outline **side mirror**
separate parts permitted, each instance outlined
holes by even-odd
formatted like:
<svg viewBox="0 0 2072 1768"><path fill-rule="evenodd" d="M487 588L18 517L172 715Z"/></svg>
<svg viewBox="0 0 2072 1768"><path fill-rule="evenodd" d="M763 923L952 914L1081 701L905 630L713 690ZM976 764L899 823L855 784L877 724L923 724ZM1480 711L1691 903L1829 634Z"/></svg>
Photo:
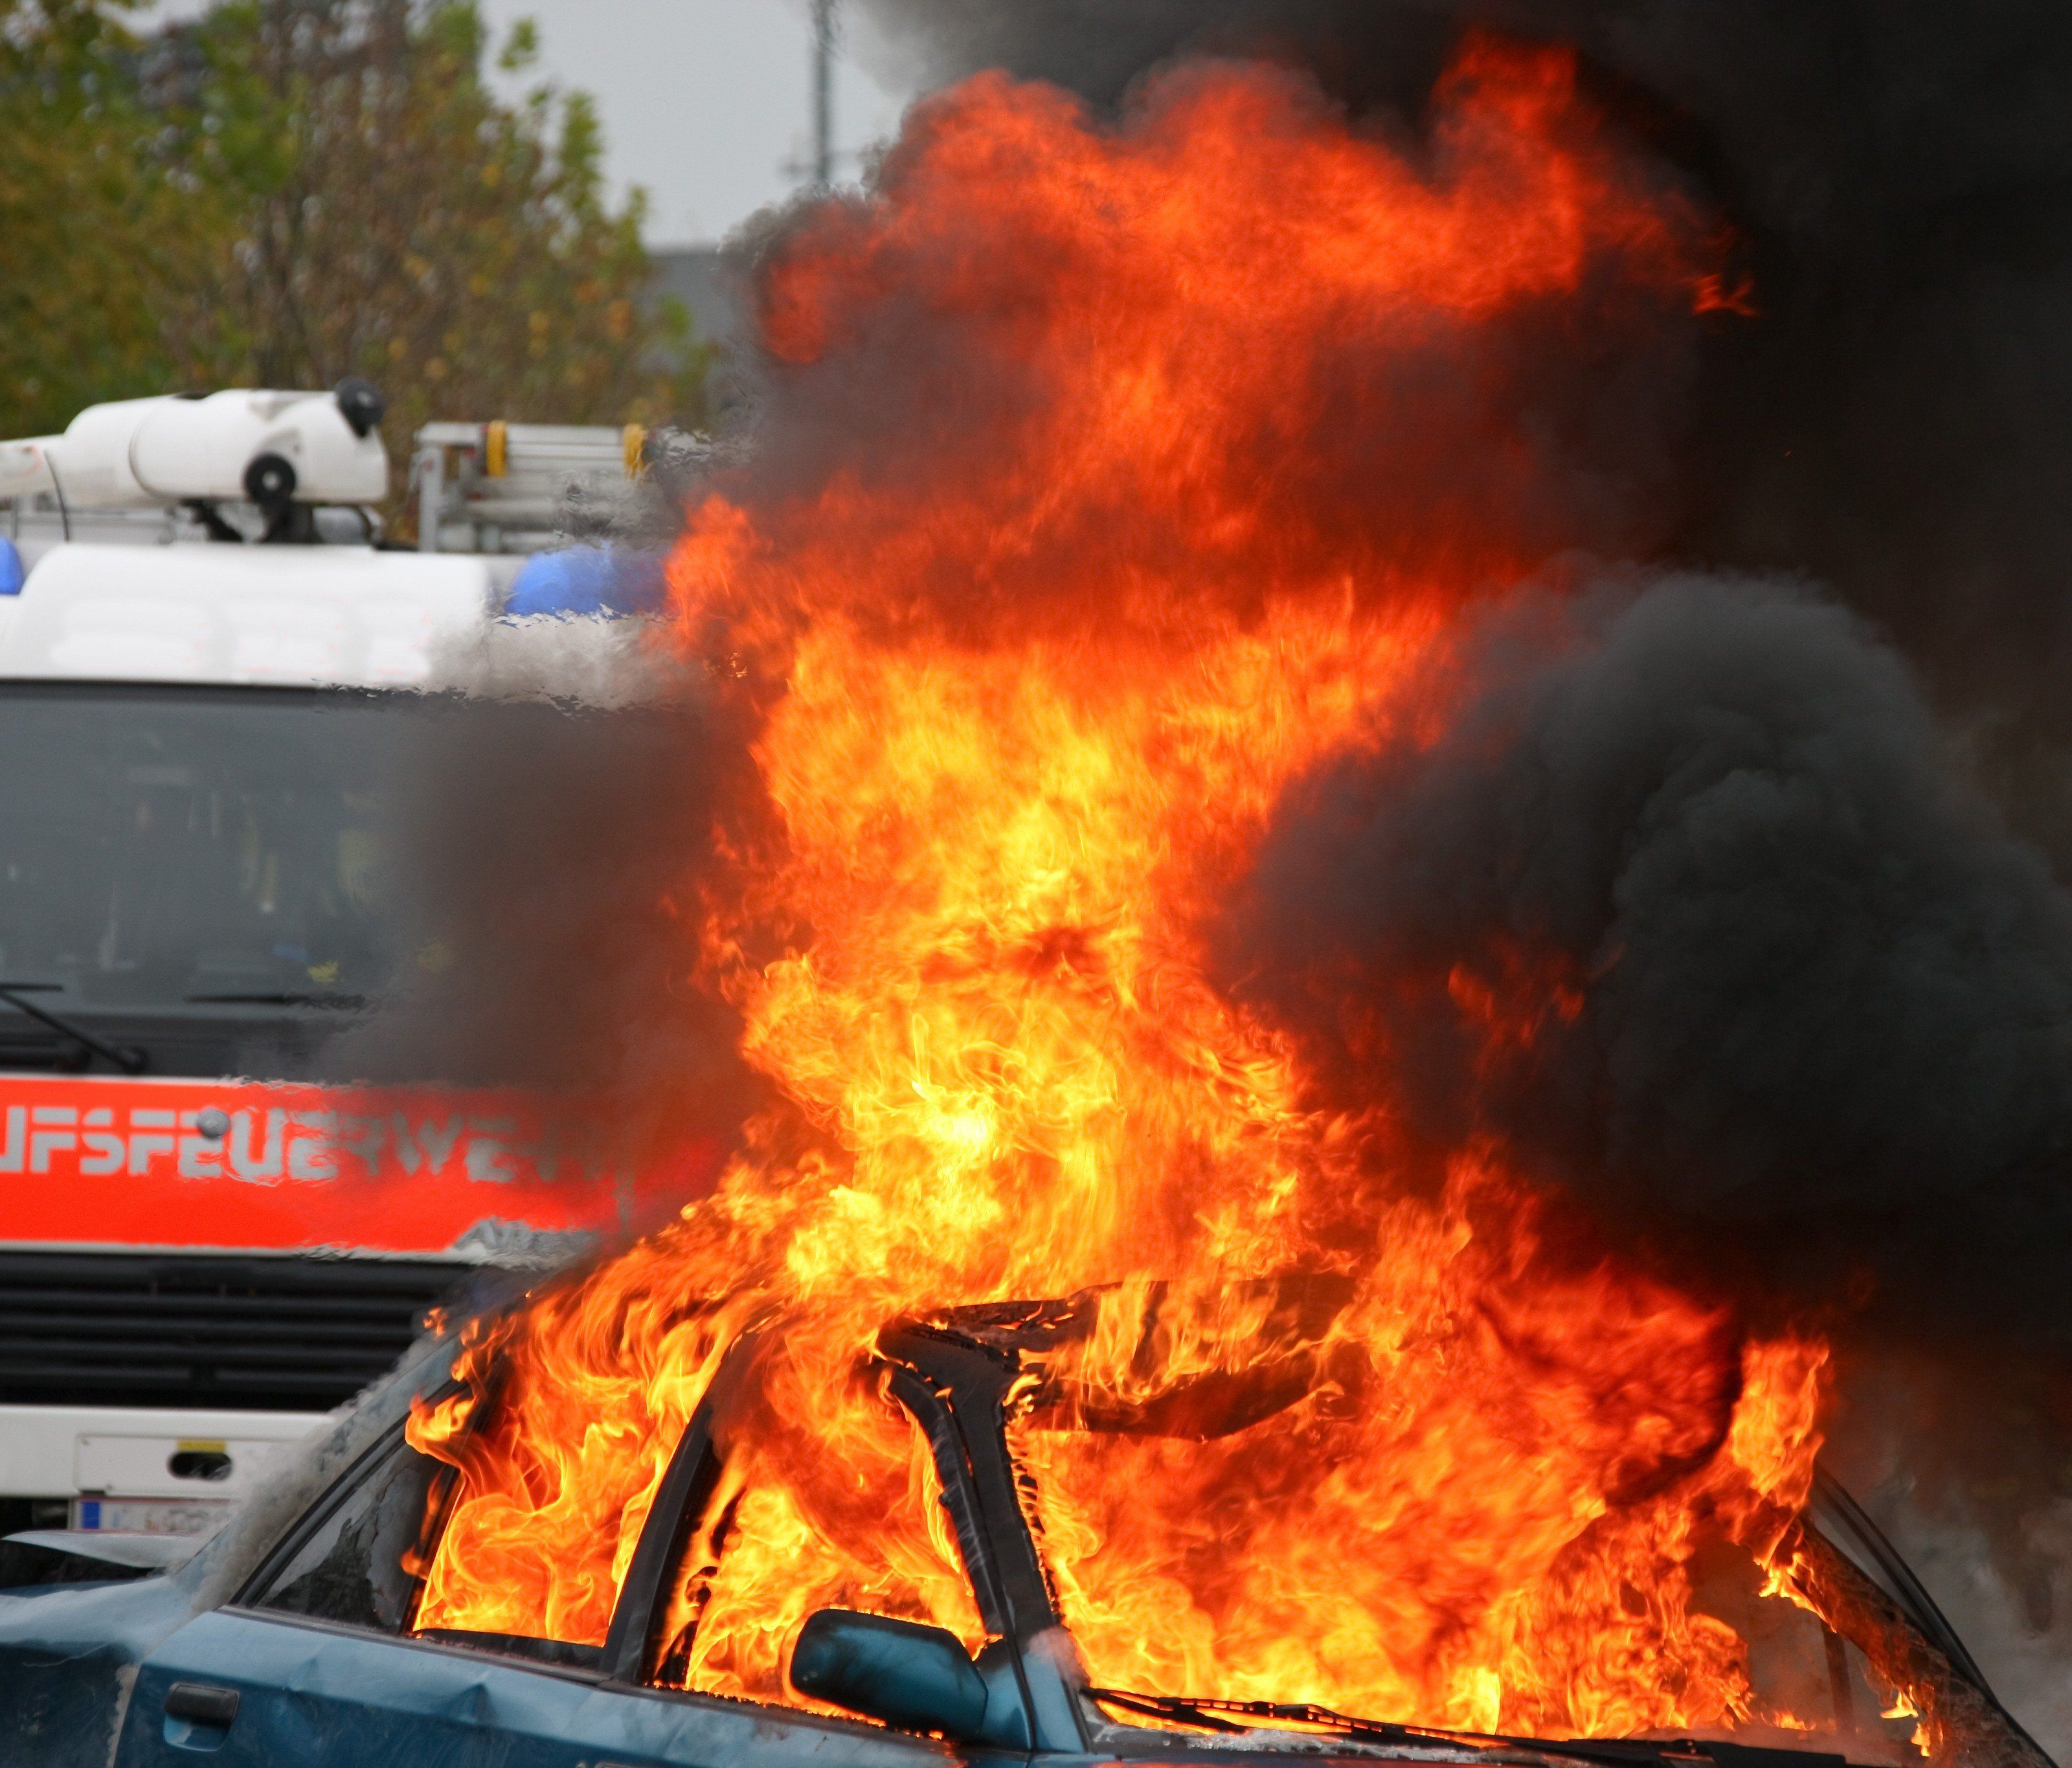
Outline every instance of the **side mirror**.
<svg viewBox="0 0 2072 1768"><path fill-rule="evenodd" d="M951 1738L971 1739L984 1727L988 1690L978 1669L956 1638L945 1630L890 1618L837 1609L819 1610L805 1622L793 1651L790 1675L793 1686L801 1693L901 1729L939 1732Z"/></svg>

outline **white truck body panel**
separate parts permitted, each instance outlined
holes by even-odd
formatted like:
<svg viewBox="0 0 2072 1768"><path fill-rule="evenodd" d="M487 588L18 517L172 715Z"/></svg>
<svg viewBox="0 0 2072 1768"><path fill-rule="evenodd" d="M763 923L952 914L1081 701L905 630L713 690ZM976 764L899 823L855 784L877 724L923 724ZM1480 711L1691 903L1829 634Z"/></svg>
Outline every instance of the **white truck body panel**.
<svg viewBox="0 0 2072 1768"><path fill-rule="evenodd" d="M420 438L438 466L444 443L475 445L465 533L446 537L486 546L483 553L404 552L338 542L337 533L375 531L368 509L388 495L388 464L378 431L359 436L333 394L236 391L203 398L120 401L83 411L62 435L0 442L0 520L27 569L18 594L0 595L0 680L386 689L525 686L574 645L615 681L631 639L614 622L534 620L522 631L498 621L504 593L531 545L550 544L570 476L630 484L639 442L632 432L495 426L495 460L481 460L491 426ZM217 1408L0 1403L0 1501L66 1508L74 1528L205 1534L319 1425L321 1413ZM253 533L247 468L268 454L290 463L294 502L317 506L312 530L331 544L236 545L203 538L212 512ZM460 1265L504 1258L494 1234L438 1256ZM207 1248L112 1241L72 1251L193 1255ZM102 1084L147 1096L157 1082L100 1076ZM10 1079L26 1098L43 1083L41 1075ZM434 487L427 503L436 547L440 511ZM354 1261L384 1255L354 1246Z"/></svg>
<svg viewBox="0 0 2072 1768"><path fill-rule="evenodd" d="M354 546L116 545L72 542L50 548L32 565L19 595L0 600L0 678L396 688L422 685L434 672L434 647L442 639L479 631L494 613L495 589L489 564L478 557L387 552Z"/></svg>
<svg viewBox="0 0 2072 1768"><path fill-rule="evenodd" d="M0 1405L0 1496L45 1497L72 1495L121 1499L178 1500L212 1505L242 1498L302 1439L329 1420L323 1414L189 1409L16 1405ZM222 1478L206 1479L177 1477L169 1466L175 1454L195 1447L225 1454L231 1465Z"/></svg>

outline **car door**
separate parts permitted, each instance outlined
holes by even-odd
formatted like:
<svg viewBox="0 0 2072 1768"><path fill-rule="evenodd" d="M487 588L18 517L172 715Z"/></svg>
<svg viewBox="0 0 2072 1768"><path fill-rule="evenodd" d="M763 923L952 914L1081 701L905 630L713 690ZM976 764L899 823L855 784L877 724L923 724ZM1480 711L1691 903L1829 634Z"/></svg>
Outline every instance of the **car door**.
<svg viewBox="0 0 2072 1768"><path fill-rule="evenodd" d="M740 1400L742 1355L714 1387L730 1398L702 1404L676 1448L627 1571L597 1669L565 1671L553 1688L519 1701L505 1691L484 1691L495 1708L486 1716L483 1735L493 1736L499 1768L1024 1768L1027 1749L956 1743L817 1708L788 1687L779 1652L766 1653L757 1676L713 1675L697 1633L723 1605L745 1523L771 1495L783 1502L783 1455L755 1454L741 1429L719 1418ZM900 1540L906 1569L853 1553L863 1573L861 1586L824 1588L822 1594L869 1608L872 1597L908 1607L917 1599L912 1569L916 1555L931 1561L923 1576L943 1584L966 1578L959 1548L931 1526L926 1496L915 1489ZM746 1615L763 1639L787 1647L799 1618L796 1601L783 1614ZM907 1415L888 1412L882 1421L923 1461L932 1457L928 1443ZM985 1671L993 1681L1017 1685L997 1643ZM804 1579L811 1545L800 1544L789 1564ZM1011 1716L1000 1721L1009 1734L1027 1730Z"/></svg>
<svg viewBox="0 0 2072 1768"><path fill-rule="evenodd" d="M560 1642L512 1642L511 1651L471 1650L407 1635L419 1581L406 1566L421 1562L428 1519L437 1518L452 1470L409 1447L399 1427L357 1462L287 1535L232 1605L199 1615L171 1635L141 1665L130 1696L117 1758L118 1768L154 1765L315 1763L334 1768L410 1762L459 1765L506 1762L499 1732L538 1730L584 1700L604 1679L598 1647Z"/></svg>
<svg viewBox="0 0 2072 1768"><path fill-rule="evenodd" d="M669 1618L681 1612L685 1582L726 1569L726 1536L750 1490L742 1478L729 1479L707 1404L679 1444L630 1564L608 1637L602 1644L442 1632L434 1638L409 1631L419 1582L405 1566L425 1564L451 1470L407 1446L399 1430L364 1457L288 1534L232 1605L199 1616L172 1634L141 1666L127 1705L116 1768L251 1768L288 1762L325 1768L709 1768L722 1762L756 1768L945 1768L990 1754L808 1708L769 1675L750 1693L701 1687L686 1668L693 1640ZM926 1518L915 1519L915 1538L928 1539Z"/></svg>

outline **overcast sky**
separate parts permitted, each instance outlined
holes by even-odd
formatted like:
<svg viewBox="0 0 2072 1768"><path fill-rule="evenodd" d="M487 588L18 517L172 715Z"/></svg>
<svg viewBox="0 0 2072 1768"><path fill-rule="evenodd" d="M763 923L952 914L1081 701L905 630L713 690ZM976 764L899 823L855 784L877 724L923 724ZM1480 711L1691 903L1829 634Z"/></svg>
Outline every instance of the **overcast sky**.
<svg viewBox="0 0 2072 1768"><path fill-rule="evenodd" d="M796 180L783 167L804 160L810 150L810 31L805 0L481 0L493 26L531 16L541 28L543 71L561 83L590 91L599 102L615 179L645 185L651 195L650 243L668 245L719 238L755 210L783 196ZM839 64L835 103L837 145L852 151L895 130L907 95L886 93L845 56Z"/></svg>
<svg viewBox="0 0 2072 1768"><path fill-rule="evenodd" d="M614 182L644 185L651 195L648 243L663 246L720 238L755 210L783 196L797 179L794 167L810 152L810 35L806 0L479 0L499 42L509 23L529 16L541 27L542 58L534 76L591 92L599 105ZM839 65L835 105L837 145L852 151L894 130L908 94L886 92L845 56ZM189 17L206 9L206 0L163 0L158 17Z"/></svg>

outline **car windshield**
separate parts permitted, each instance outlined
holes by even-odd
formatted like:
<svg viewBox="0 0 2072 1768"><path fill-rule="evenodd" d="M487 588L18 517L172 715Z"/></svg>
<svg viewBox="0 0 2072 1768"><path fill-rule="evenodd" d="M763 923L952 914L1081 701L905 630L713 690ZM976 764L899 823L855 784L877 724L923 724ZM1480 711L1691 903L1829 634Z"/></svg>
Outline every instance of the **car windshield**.
<svg viewBox="0 0 2072 1768"><path fill-rule="evenodd" d="M1225 1435L1159 1434L1038 1408L1009 1425L1031 1522L1101 1710L1117 1724L1208 1729L1330 1729L1333 1714L1458 1732L1552 1738L1700 1736L1895 1763L1921 1762L1914 1710L1875 1674L1861 1649L1780 1593L1749 1548L1704 1520L1666 1542L1629 1540L1608 1560L1594 1549L1633 1521L1613 1516L1548 1547L1532 1583L1504 1589L1499 1570L1426 1535L1443 1517L1444 1504L1412 1506L1396 1516L1351 1516L1331 1503L1337 1423L1300 1404Z"/></svg>
<svg viewBox="0 0 2072 1768"><path fill-rule="evenodd" d="M352 997L377 988L393 962L380 826L397 738L412 699L362 693L216 687L7 683L0 690L0 982L31 988L43 1004L157 1010L240 998Z"/></svg>

